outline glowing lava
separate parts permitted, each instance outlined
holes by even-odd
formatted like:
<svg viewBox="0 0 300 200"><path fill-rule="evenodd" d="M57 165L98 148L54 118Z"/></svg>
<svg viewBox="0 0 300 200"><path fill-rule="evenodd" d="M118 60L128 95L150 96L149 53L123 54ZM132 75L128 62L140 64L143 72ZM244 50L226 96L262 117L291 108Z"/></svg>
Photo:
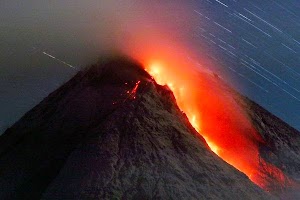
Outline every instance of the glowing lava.
<svg viewBox="0 0 300 200"><path fill-rule="evenodd" d="M264 141L254 128L237 102L227 86L222 85L222 81L216 78L212 74L206 73L200 73L194 70L184 67L183 63L173 62L168 62L172 68L168 68L164 63L156 61L151 61L146 64L146 71L155 79L158 84L167 85L173 92L179 107L187 116L190 122L199 134L203 136L211 150L228 163L244 173L255 183L266 190L276 187L283 187L291 182L279 169L263 160L259 155L259 146L264 145Z"/></svg>
<svg viewBox="0 0 300 200"><path fill-rule="evenodd" d="M129 90L125 93L127 93L129 98L132 99L136 99L136 93L139 86L141 82L142 81L138 81L137 83L136 81L134 88L131 90ZM128 83L125 83L125 85L128 85Z"/></svg>
<svg viewBox="0 0 300 200"><path fill-rule="evenodd" d="M134 99L136 99L136 93L140 83L142 82L140 81L138 81L135 85L135 86L130 93L130 96Z"/></svg>
<svg viewBox="0 0 300 200"><path fill-rule="evenodd" d="M155 80L159 85L167 85L173 92L179 107L187 116L190 122L197 131L206 141L211 150L226 162L245 174L255 183L266 190L273 185L283 187L289 180L279 169L263 160L259 155L259 147L265 145L263 138L255 129L242 108L237 102L237 98L234 94L221 80L217 78L210 72L198 67L198 59L203 64L208 64L212 62L198 54L194 53L193 49L187 48L185 44L175 43L170 37L170 31L165 31L161 26L157 29L153 27L141 30L133 28L134 34L126 40L122 37L122 50L125 54L142 63L146 70ZM192 59L197 57L197 61ZM130 27L128 23L126 27Z"/></svg>
<svg viewBox="0 0 300 200"><path fill-rule="evenodd" d="M173 72L173 73L168 72L164 69L163 65L158 62L154 62L147 65L146 69L149 73L155 79L157 83L163 85L167 85L173 92L177 101L178 105L181 109L181 110L185 112L190 122L193 126L199 133L201 132L200 119L201 114L197 108L198 100L201 101L201 99L197 99L196 91L191 85L192 82L186 79L182 79L182 73ZM214 142L210 140L209 136L203 136L211 150L218 155L221 151L220 147L217 146ZM188 75L185 72L184 75Z"/></svg>

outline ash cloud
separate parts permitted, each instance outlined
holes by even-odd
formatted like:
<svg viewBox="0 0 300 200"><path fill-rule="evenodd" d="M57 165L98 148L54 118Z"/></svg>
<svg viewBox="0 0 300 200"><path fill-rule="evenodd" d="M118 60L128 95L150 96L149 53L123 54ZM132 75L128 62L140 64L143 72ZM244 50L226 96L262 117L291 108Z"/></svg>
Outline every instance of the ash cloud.
<svg viewBox="0 0 300 200"><path fill-rule="evenodd" d="M5 43L11 48L26 47L28 48L32 46L46 50L61 56L76 64L83 65L102 54L108 52L125 50L129 45L136 44L146 47L149 42L161 43L169 39L172 43L186 41L189 30L192 26L192 17L189 16L190 10L186 4L179 1L156 1L118 0L91 0L85 1L81 0L69 1L63 0L57 1L36 1L32 0L24 2L14 2L5 0L0 3L2 11L0 15L4 20L5 31L3 33L6 39Z"/></svg>
<svg viewBox="0 0 300 200"><path fill-rule="evenodd" d="M122 53L141 60L140 52L152 52L157 55L162 53L157 50L159 46L167 47L169 52L173 54L176 48L175 44L189 42L193 26L194 18L190 16L193 9L187 6L187 2L176 0L159 1L135 0L75 0L71 1L65 0L42 1L28 0L19 2L4 0L0 2L0 16L1 20L0 29L1 44L0 49L0 90L5 92L0 100L1 108L0 119L9 126L45 97L49 93L74 75L76 71L46 56L44 52L77 68L95 63L101 54Z"/></svg>

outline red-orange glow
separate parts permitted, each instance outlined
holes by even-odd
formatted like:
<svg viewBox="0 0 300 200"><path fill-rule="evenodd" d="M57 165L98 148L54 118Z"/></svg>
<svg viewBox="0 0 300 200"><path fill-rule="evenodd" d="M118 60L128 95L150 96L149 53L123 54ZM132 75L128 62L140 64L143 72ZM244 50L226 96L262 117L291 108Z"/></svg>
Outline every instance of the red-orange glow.
<svg viewBox="0 0 300 200"><path fill-rule="evenodd" d="M179 106L186 114L190 122L193 126L199 133L201 132L200 125L200 115L199 110L195 109L197 105L197 100L192 98L191 87L188 80L183 81L181 75L176 72L170 74L170 73L166 71L162 64L156 61L156 62L151 63L146 67L146 71L152 76L153 76L157 83L161 85L167 85L173 92ZM220 148L206 136L202 135L213 152L217 154L220 152Z"/></svg>
<svg viewBox="0 0 300 200"><path fill-rule="evenodd" d="M127 93L128 93L130 98L132 99L136 99L136 93L139 86L141 82L142 81L138 81L135 85L133 89L131 91L127 91ZM128 84L126 83L125 83L126 85Z"/></svg>
<svg viewBox="0 0 300 200"><path fill-rule="evenodd" d="M173 92L179 107L187 116L190 122L198 133L202 135L205 140L212 151L225 161L247 175L254 183L267 190L270 185L275 185L280 187L289 182L288 178L277 168L261 159L259 155L259 146L264 144L264 140L257 132L239 104L237 103L236 98L226 85L225 87L224 82L218 79L210 72L204 69L199 69L199 62L209 63L209 61L205 60L199 55L195 56L183 45L175 44L169 40L170 32L163 32L163 29L159 30L153 29L141 30L136 31L130 41L122 40L124 43L122 49L126 54L137 60L144 65L145 69L155 80L158 84L167 85ZM272 178L265 178L271 174ZM196 57L198 61L191 59Z"/></svg>
<svg viewBox="0 0 300 200"><path fill-rule="evenodd" d="M227 87L219 84L223 83L210 74L205 72L201 73L195 71L192 67L190 68L175 60L167 62L171 64L167 64L154 59L145 64L146 70L160 85L168 85L173 92L180 108L187 116L190 122L197 131L203 136L211 150L228 163L244 173L254 182L261 187L267 190L272 186L281 187L287 184L291 184L291 181L277 168L269 164L260 158L259 153L259 145L264 144L264 141L254 128L235 99L232 93L229 92ZM171 68L167 66L176 66ZM266 178L270 176L273 178Z"/></svg>

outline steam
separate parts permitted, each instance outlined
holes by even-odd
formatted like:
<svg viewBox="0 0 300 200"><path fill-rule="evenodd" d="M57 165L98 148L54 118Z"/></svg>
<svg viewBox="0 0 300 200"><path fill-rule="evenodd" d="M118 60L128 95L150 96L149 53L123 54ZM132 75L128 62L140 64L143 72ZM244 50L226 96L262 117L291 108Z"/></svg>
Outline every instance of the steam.
<svg viewBox="0 0 300 200"><path fill-rule="evenodd" d="M166 48L170 52L191 55L192 52L186 53L191 49L188 45L191 36L196 23L195 22L195 18L190 13L191 8L187 6L187 4L181 1L141 1L133 0L121 1L115 0L101 5L101 11L98 17L102 23L100 27L97 39L104 51L121 52L140 60L146 56L149 57L155 57L163 52L160 52L162 48Z"/></svg>

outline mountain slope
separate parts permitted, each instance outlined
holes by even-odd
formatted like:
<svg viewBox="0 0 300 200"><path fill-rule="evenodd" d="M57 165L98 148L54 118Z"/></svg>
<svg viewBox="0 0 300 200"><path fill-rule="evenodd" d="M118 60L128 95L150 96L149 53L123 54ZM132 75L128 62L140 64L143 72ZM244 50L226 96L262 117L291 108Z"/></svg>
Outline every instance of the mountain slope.
<svg viewBox="0 0 300 200"><path fill-rule="evenodd" d="M300 132L293 128L283 121L264 109L262 107L246 98L245 101L248 106L245 106L250 118L257 129L263 137L266 142L267 146L261 146L260 151L261 155L269 162L275 165L282 170L288 175L297 179L300 180Z"/></svg>
<svg viewBox="0 0 300 200"><path fill-rule="evenodd" d="M278 188L279 186L274 184L272 190L273 188L273 193L276 193L284 199L300 199L300 186L299 182L300 178L300 132L295 129L254 102L247 98L243 98L243 102L240 102L245 109L248 114L250 119L256 128L265 140L265 145L261 145L259 150L261 158L265 160L275 166L282 171L285 175L293 180L293 183L288 187L284 189L284 185L282 188ZM266 166L262 166L261 169L263 172L268 170Z"/></svg>
<svg viewBox="0 0 300 200"><path fill-rule="evenodd" d="M67 83L46 98L0 137L0 199L7 199L69 199L110 198L139 199L243 199L269 199L270 195L266 193L251 182L246 176L223 161L210 150L204 140L192 127L186 117L178 108L172 92L166 87L160 86L137 64L125 58L116 58L111 60L104 60L97 65L79 73Z"/></svg>

